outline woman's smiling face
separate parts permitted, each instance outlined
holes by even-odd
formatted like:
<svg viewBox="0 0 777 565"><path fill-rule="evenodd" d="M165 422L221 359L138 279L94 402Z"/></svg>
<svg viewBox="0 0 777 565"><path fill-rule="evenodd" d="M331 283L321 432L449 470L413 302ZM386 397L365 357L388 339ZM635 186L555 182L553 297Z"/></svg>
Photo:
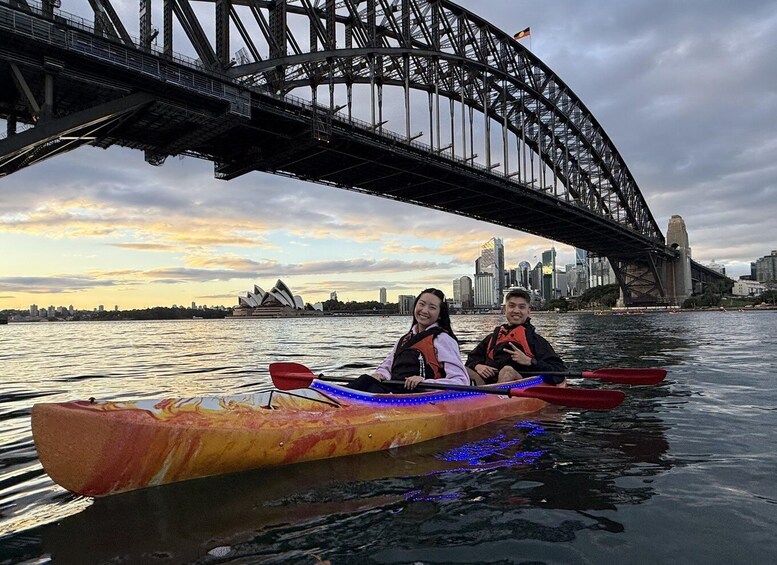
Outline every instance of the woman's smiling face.
<svg viewBox="0 0 777 565"><path fill-rule="evenodd" d="M414 310L414 318L419 327L419 331L422 331L438 321L440 313L441 302L440 298L430 293L424 293L419 297Z"/></svg>

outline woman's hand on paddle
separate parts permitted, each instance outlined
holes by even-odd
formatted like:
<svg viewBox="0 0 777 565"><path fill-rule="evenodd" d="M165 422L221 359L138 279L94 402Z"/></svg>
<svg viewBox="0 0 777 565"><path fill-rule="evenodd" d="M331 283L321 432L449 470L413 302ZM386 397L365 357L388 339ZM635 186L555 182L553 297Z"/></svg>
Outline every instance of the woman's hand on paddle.
<svg viewBox="0 0 777 565"><path fill-rule="evenodd" d="M412 376L406 378L404 382L404 387L408 390L414 390L418 385L420 383L425 379L420 376Z"/></svg>
<svg viewBox="0 0 777 565"><path fill-rule="evenodd" d="M531 366L531 358L527 355L519 348L513 343L509 343L505 349L505 350L510 356L513 362L523 366ZM508 346L511 349L507 349Z"/></svg>

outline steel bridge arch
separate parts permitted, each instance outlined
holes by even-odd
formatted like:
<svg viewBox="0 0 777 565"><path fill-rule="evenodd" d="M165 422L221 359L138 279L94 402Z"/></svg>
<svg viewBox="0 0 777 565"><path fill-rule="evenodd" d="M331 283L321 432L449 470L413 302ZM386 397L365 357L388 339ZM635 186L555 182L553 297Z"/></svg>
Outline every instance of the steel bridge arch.
<svg viewBox="0 0 777 565"><path fill-rule="evenodd" d="M59 0L0 0L4 28L13 32L15 40L0 41L21 97L0 100L2 114L35 127L0 143L0 175L86 142L99 148L117 144L145 151L148 163L161 164L168 155L186 154L213 160L217 178L229 179L252 170L263 170L429 206L571 243L610 259L627 301L666 300L666 268L678 255L666 243L628 167L598 121L569 87L546 64L497 27L449 0L162 0L162 34L151 26L151 1L139 0L139 41L131 36L108 0L88 0L94 12L94 24L59 11ZM381 116L366 123L350 116L351 90L353 86L370 86L370 109L382 113L383 87L405 89L405 137L384 129ZM329 133L343 146L357 132L363 155L349 155L353 167L362 167L371 156L384 170L384 176L369 181L340 170L338 179L326 157L338 157L338 147L326 146ZM429 96L430 145L412 143L410 91ZM99 104L80 71L83 56L92 57L107 80L92 76L101 86ZM264 118L294 129L283 150L271 146L272 141L250 138L255 131L284 137L283 129L263 129ZM178 24L200 59L194 60L173 51L174 23ZM491 125L502 128L503 172L491 163ZM475 160L473 113L482 121L485 166ZM442 147L440 99L449 101L451 144ZM195 2L214 4L215 18L202 24L191 4ZM38 53L47 42L62 60L30 55L13 42L20 41ZM64 97L52 104L44 84L65 84ZM509 169L510 142L518 149L517 172ZM423 169L431 162L445 178L424 177ZM509 222L506 214L537 211L541 214ZM242 48L231 59L233 29L240 37ZM441 206L437 194L454 195L456 206ZM310 87L310 105L290 93ZM329 107L318 102L319 90L329 85ZM335 104L344 84L349 96L346 106ZM390 186L386 179L400 175L405 184ZM456 135L462 136L460 157L454 149ZM34 90L40 100L45 89L45 104L37 109ZM455 108L459 108L461 130L454 125ZM316 164L331 169L325 176L315 169ZM305 158L311 166L292 166ZM236 133L244 146L232 144ZM192 102L194 115L185 109ZM527 171L526 152L532 161Z"/></svg>
<svg viewBox="0 0 777 565"><path fill-rule="evenodd" d="M500 124L534 152L566 189L559 197L626 226L661 245L664 239L627 165L595 117L567 85L549 67L502 30L449 0L395 0L391 5L382 0L360 2L327 0L314 6L307 0L301 0L301 6L265 1L233 0L232 5L248 5L268 10L270 25L260 26L271 57L262 59L251 37L241 34L257 60L230 67L227 74L247 84L284 94L305 86L314 90L323 85L330 84L330 107L335 107L331 94L333 84L367 84L379 90L386 85L427 92L482 113L486 122ZM310 50L303 53L293 32L286 24L287 11L308 17ZM346 47L337 47L333 25L345 26ZM292 55L280 48L286 41L292 45ZM229 13L233 22L240 20L233 8ZM486 166L491 169L489 149Z"/></svg>

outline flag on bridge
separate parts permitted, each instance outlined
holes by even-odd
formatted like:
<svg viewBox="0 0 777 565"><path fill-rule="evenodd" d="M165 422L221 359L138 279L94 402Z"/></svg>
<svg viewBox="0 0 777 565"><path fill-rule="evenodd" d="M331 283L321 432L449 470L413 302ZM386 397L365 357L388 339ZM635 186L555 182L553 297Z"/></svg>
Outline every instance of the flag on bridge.
<svg viewBox="0 0 777 565"><path fill-rule="evenodd" d="M531 34L530 27L528 27L514 35L514 39L517 40L523 39Z"/></svg>

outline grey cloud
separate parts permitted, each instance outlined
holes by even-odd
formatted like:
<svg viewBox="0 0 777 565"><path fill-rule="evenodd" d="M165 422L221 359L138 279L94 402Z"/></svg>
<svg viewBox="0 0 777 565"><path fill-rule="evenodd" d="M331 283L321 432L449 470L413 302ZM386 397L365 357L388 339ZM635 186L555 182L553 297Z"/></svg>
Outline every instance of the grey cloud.
<svg viewBox="0 0 777 565"><path fill-rule="evenodd" d="M0 278L0 290L14 292L26 292L36 294L63 293L70 293L99 287L114 286L117 282L110 280L105 280L94 277L84 276L67 276L31 277L4 277Z"/></svg>

